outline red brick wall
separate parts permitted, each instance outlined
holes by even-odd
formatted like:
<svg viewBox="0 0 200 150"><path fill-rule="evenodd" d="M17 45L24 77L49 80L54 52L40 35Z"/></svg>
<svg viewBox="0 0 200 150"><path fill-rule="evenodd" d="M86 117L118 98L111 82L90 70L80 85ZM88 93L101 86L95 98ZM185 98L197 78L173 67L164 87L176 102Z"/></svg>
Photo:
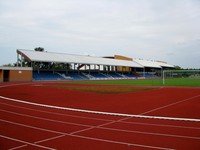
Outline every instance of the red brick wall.
<svg viewBox="0 0 200 150"><path fill-rule="evenodd" d="M3 70L0 70L0 82L3 82Z"/></svg>
<svg viewBox="0 0 200 150"><path fill-rule="evenodd" d="M9 81L32 81L32 71L30 70L10 70L9 75Z"/></svg>

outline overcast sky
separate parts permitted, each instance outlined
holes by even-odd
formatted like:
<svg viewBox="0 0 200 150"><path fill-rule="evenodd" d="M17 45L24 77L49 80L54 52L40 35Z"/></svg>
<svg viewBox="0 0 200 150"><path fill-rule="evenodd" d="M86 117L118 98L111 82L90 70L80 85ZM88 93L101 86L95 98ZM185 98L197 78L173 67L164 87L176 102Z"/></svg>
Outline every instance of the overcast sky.
<svg viewBox="0 0 200 150"><path fill-rule="evenodd" d="M46 51L53 52L98 56L111 56L116 54L136 58L141 58L151 60L162 60L174 65L178 65L184 68L200 68L200 0L0 0L0 65L16 62L16 49L28 49L32 50L36 47L43 47Z"/></svg>

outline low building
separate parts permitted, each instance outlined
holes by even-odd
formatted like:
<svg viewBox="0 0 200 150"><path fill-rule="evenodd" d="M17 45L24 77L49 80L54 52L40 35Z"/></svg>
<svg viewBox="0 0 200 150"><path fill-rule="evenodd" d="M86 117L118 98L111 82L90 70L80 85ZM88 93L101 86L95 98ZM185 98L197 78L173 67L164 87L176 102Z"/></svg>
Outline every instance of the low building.
<svg viewBox="0 0 200 150"><path fill-rule="evenodd" d="M23 82L32 81L32 67L0 67L0 82L20 82L18 81Z"/></svg>

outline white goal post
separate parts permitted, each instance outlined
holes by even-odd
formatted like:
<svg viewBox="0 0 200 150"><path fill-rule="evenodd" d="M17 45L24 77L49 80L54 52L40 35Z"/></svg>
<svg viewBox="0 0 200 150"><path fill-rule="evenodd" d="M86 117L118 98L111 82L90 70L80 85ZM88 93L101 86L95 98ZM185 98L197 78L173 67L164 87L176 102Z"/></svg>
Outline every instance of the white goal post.
<svg viewBox="0 0 200 150"><path fill-rule="evenodd" d="M162 74L162 77L163 85L165 85L166 79L173 78L200 78L200 70L164 70Z"/></svg>

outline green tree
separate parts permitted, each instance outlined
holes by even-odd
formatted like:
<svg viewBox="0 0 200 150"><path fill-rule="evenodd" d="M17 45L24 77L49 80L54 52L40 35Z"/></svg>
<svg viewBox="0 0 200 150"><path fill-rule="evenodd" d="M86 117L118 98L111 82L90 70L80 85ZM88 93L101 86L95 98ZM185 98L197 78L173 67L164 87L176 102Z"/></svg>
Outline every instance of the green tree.
<svg viewBox="0 0 200 150"><path fill-rule="evenodd" d="M182 68L181 67L177 65L178 66L174 66L176 70L181 70Z"/></svg>
<svg viewBox="0 0 200 150"><path fill-rule="evenodd" d="M37 47L33 50L37 51L44 52L44 48L40 47Z"/></svg>
<svg viewBox="0 0 200 150"><path fill-rule="evenodd" d="M9 64L5 64L2 66L7 67L12 67L13 66L10 62Z"/></svg>

